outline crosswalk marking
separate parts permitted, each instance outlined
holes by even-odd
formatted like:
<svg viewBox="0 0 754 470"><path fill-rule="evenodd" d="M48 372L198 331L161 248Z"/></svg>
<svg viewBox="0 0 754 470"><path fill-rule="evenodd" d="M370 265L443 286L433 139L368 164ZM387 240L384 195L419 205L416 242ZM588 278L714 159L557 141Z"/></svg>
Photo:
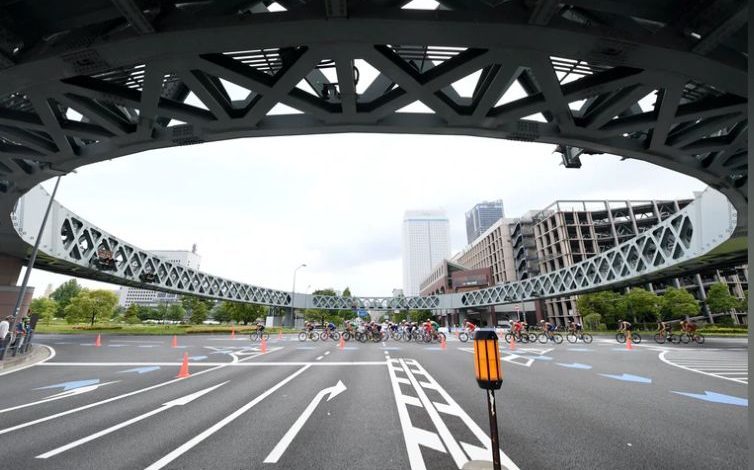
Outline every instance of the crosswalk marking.
<svg viewBox="0 0 754 470"><path fill-rule="evenodd" d="M694 372L740 383L748 384L748 359L745 354L738 354L723 350L717 350L713 351L707 350L696 351L680 350L665 350L659 354L659 359L670 365Z"/></svg>

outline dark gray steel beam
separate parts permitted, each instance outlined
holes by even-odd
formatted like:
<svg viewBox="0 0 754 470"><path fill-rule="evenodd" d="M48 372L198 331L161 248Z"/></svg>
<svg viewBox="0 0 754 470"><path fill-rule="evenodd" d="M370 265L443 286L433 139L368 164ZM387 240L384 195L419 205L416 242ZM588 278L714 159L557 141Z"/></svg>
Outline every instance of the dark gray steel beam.
<svg viewBox="0 0 754 470"><path fill-rule="evenodd" d="M559 8L560 0L535 0L531 15L528 23L543 26L548 24Z"/></svg>
<svg viewBox="0 0 754 470"><path fill-rule="evenodd" d="M134 30L141 34L147 34L154 33L155 29L151 23L143 13L134 0L111 0L120 12L127 20Z"/></svg>
<svg viewBox="0 0 754 470"><path fill-rule="evenodd" d="M748 2L742 1L738 10L708 33L700 39L698 43L691 50L698 54L706 55L716 48L717 46L739 30L745 25L748 17Z"/></svg>
<svg viewBox="0 0 754 470"><path fill-rule="evenodd" d="M652 130L649 145L649 149L656 149L660 146L665 144L668 135L682 96L684 81L680 80L673 83L667 82L665 88L658 90L658 95L655 107L655 124Z"/></svg>

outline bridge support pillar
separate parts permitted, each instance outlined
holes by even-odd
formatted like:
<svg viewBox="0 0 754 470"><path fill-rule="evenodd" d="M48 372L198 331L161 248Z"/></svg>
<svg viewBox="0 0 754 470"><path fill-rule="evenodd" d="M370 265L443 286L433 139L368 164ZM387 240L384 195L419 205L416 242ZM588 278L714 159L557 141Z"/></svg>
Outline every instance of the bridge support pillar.
<svg viewBox="0 0 754 470"><path fill-rule="evenodd" d="M496 328L497 326L497 320L495 308L494 306L490 306L488 312L488 327L492 328Z"/></svg>
<svg viewBox="0 0 754 470"><path fill-rule="evenodd" d="M23 260L16 258L0 255L0 318L4 318L9 315L14 314L13 309L16 303L20 289L16 284L19 278L23 264ZM34 291L33 287L27 287L20 309L21 316L26 314L30 305Z"/></svg>

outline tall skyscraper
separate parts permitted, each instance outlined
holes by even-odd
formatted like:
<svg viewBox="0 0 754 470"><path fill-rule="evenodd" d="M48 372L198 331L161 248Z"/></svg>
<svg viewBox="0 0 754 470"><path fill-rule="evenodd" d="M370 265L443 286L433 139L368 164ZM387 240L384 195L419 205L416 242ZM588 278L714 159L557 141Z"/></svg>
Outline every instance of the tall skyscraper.
<svg viewBox="0 0 754 470"><path fill-rule="evenodd" d="M470 211L466 212L466 223L467 243L471 244L476 239L500 219L504 217L504 209L502 200L486 201L476 204Z"/></svg>
<svg viewBox="0 0 754 470"><path fill-rule="evenodd" d="M402 247L403 269L403 291L405 296L415 296L419 294L421 283L432 270L433 266L450 256L450 239L449 220L444 210L417 210L405 212L403 222Z"/></svg>

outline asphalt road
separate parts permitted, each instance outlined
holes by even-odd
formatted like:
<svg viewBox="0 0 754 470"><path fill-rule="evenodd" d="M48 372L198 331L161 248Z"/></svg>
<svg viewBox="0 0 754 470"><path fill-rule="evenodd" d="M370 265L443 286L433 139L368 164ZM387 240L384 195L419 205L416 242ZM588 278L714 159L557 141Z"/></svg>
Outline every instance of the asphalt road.
<svg viewBox="0 0 754 470"><path fill-rule="evenodd" d="M372 344L347 343L342 351L335 342L300 343L293 337L269 340L266 353L243 337L196 336L179 338L179 348L172 348L168 337L104 336L102 347L95 347L91 336L37 336L37 342L54 348L54 356L38 366L0 376L0 452L5 468L40 469L340 469L460 469L468 459L490 459L491 451L485 393L474 383L472 344L449 339L447 346L389 342ZM517 345L513 351L501 343L505 381L496 398L503 460L511 468L532 469L745 468L747 463L748 347L746 340L708 340L704 346L639 344L630 351L605 337L587 345ZM190 378L176 379L184 351L190 358Z"/></svg>

